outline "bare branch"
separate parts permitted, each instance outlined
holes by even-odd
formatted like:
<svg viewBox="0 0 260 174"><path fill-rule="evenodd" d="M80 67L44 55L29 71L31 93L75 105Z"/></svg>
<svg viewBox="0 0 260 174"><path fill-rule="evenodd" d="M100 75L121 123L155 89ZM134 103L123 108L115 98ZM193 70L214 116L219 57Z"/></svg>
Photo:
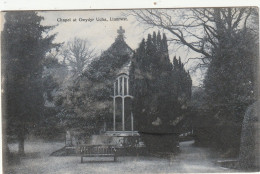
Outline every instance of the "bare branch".
<svg viewBox="0 0 260 174"><path fill-rule="evenodd" d="M144 24L150 27L156 27L165 30L171 34L171 39L168 40L170 45L171 43L184 46L189 50L191 50L202 55L200 66L204 65L208 65L214 55L212 49L220 48L220 44L232 38L231 37L242 29L247 27L247 22L251 15L250 8L194 8L192 9L160 9L138 10L133 10L132 15L136 17L139 22ZM198 58L191 58L187 61L197 59L198 61Z"/></svg>
<svg viewBox="0 0 260 174"><path fill-rule="evenodd" d="M89 41L78 38L74 38L73 40L68 42L64 47L62 52L63 62L67 64L67 65L73 73L79 75L83 72L90 62L95 56L94 51L94 49L90 49L88 45L88 42Z"/></svg>

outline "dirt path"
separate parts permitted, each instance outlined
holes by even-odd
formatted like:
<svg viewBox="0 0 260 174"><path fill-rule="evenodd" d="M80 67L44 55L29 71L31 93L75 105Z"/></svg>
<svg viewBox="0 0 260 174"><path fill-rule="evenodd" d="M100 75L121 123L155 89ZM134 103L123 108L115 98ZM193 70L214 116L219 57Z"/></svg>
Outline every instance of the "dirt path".
<svg viewBox="0 0 260 174"><path fill-rule="evenodd" d="M193 141L184 142L180 144L181 153L176 156L172 156L171 159L167 159L154 157L145 157L141 156L137 157L119 157L117 162L113 162L112 163L113 159L101 158L96 159L94 158L89 158L90 162L88 162L81 164L80 161L80 157L72 156L61 157L57 157L49 156L48 154L39 152L43 155L38 156L40 157L22 159L21 164L12 166L11 165L7 173L19 173L25 174L32 173L39 174L37 173L52 174L82 174L87 173L91 174L98 173L116 173L120 174L125 173L173 173L188 172L192 173L201 172L235 172L234 170L226 169L219 166L215 163L217 159L214 153L212 153L209 149L205 148L201 148L192 146ZM38 151L41 149L46 152L46 150L54 147L58 149L64 144L60 143L38 143L38 144L34 142L33 146L28 143L26 145L28 150L34 151ZM94 160L111 160L111 162L94 162ZM36 148L30 149L29 146L34 147L38 147Z"/></svg>
<svg viewBox="0 0 260 174"><path fill-rule="evenodd" d="M218 158L216 153L213 152L208 148L197 147L193 146L193 141L186 141L188 142L184 142L180 143L181 153L176 156L171 158L171 162L172 166L176 172L187 172L191 173L196 172L235 172L237 171L225 168L224 168L220 166L216 163L219 158Z"/></svg>

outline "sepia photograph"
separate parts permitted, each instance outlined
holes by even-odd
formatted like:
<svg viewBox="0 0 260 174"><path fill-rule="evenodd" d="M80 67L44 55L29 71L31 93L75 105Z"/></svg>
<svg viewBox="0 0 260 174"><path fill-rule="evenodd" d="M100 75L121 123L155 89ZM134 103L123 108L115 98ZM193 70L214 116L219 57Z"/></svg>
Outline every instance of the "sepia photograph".
<svg viewBox="0 0 260 174"><path fill-rule="evenodd" d="M1 78L2 146L3 174L22 174L37 173L41 174L120 173L205 173L260 172L260 167L259 64L259 8L254 6L233 7L157 8L130 9L62 10L39 10L1 11Z"/></svg>

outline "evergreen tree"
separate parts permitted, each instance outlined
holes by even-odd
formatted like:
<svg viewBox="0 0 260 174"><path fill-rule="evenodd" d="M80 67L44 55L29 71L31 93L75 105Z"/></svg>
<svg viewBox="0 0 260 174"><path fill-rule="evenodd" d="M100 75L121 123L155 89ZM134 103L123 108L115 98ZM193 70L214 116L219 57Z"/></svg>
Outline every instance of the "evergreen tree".
<svg viewBox="0 0 260 174"><path fill-rule="evenodd" d="M46 57L43 63L44 68L42 77L43 85L44 108L43 116L35 130L34 134L39 137L44 139L48 139L59 138L62 133L63 135L65 131L64 127L61 127L61 119L57 116L60 111L61 113L59 105L57 105L57 101L56 101L59 94L65 92L64 89L64 83L66 83L66 79L68 75L68 70L66 65L60 63L56 57L58 54L55 55L50 53Z"/></svg>
<svg viewBox="0 0 260 174"><path fill-rule="evenodd" d="M121 67L125 64L129 62L131 57L133 53L132 49L126 44L123 37L118 37L112 45L97 58L93 60L82 74L74 79L72 84L67 91L62 94L61 98L62 104L61 104L64 111L61 116L64 120L66 124L67 128L78 128L82 130L88 134L88 136L99 132L105 121L112 121L112 103L111 96L113 93L113 83L116 78L118 72Z"/></svg>
<svg viewBox="0 0 260 174"><path fill-rule="evenodd" d="M204 81L205 87L206 98L205 100L208 112L213 115L212 119L215 120L213 124L209 126L209 129L214 129L210 136L214 138L210 141L214 142L217 147L221 149L225 149L231 153L229 155L238 154L242 122L245 110L251 104L257 99L256 83L258 59L259 58L257 37L249 32L240 31L231 35L223 35L223 37L228 37L219 44L221 51L217 50L214 53L214 59L210 64L207 74Z"/></svg>
<svg viewBox="0 0 260 174"><path fill-rule="evenodd" d="M48 35L43 38L43 34L54 28L49 26L43 26L39 23L43 20L43 17L38 16L36 12L27 12L7 12L5 15L5 22L2 34L2 67L4 82L3 104L4 116L6 123L6 130L8 135L14 135L17 137L19 144L19 154L24 154L24 140L26 135L33 127L37 126L38 121L42 118L43 108L44 108L42 83L43 61L46 53L53 48L59 46L52 43L55 35Z"/></svg>
<svg viewBox="0 0 260 174"><path fill-rule="evenodd" d="M135 53L131 69L130 77L131 85L132 83L131 91L134 97L133 106L137 121L139 132L150 132L165 133L174 132L177 126L174 125L176 118L180 117L183 112L175 112L178 110L184 110L181 105L186 105L188 100L190 99L191 79L189 75L185 70L182 63L175 58L172 64L169 59L167 39L164 33L162 39L160 33L156 34L154 31L153 37L149 34L146 41L143 39Z"/></svg>

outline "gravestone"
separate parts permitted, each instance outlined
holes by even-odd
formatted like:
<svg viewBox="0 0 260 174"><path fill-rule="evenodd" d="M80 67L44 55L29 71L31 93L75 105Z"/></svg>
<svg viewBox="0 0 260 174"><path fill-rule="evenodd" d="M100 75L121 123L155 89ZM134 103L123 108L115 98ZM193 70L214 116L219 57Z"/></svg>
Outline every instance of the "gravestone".
<svg viewBox="0 0 260 174"><path fill-rule="evenodd" d="M72 147L76 146L79 142L79 138L80 132L75 131L71 130L67 130L66 133L65 146L68 147Z"/></svg>
<svg viewBox="0 0 260 174"><path fill-rule="evenodd" d="M66 132L66 135L65 146L72 146L72 140L71 133L68 129Z"/></svg>
<svg viewBox="0 0 260 174"><path fill-rule="evenodd" d="M248 107L245 114L242 126L241 139L240 149L239 160L239 165L241 169L248 170L258 170L259 172L259 166L260 148L259 143L260 139L259 134L260 131L259 126L260 128L259 120L260 122L259 113L259 106L260 102L258 101Z"/></svg>

